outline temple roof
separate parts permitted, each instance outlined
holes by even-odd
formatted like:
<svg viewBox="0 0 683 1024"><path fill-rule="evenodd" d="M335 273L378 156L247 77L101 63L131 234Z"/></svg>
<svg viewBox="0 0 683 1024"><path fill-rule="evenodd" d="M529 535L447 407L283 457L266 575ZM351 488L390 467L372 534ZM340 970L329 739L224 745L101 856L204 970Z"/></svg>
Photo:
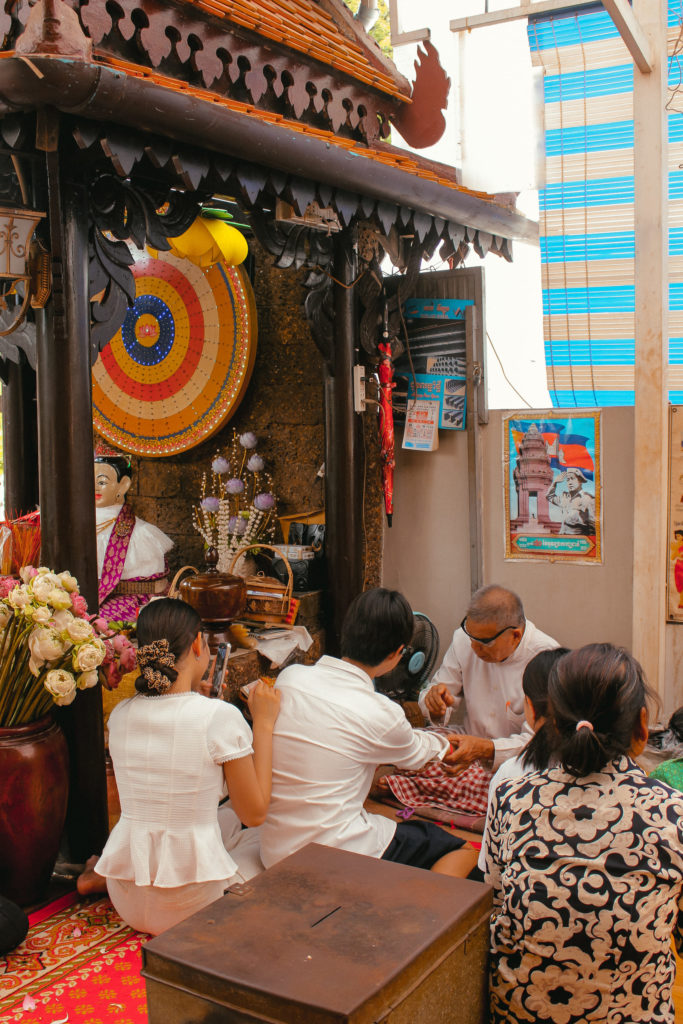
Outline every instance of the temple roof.
<svg viewBox="0 0 683 1024"><path fill-rule="evenodd" d="M293 50L311 57L393 97L408 101L410 94L410 84L382 54L376 44L356 23L342 0L261 0L184 0L190 5L222 17L263 37L284 45Z"/></svg>

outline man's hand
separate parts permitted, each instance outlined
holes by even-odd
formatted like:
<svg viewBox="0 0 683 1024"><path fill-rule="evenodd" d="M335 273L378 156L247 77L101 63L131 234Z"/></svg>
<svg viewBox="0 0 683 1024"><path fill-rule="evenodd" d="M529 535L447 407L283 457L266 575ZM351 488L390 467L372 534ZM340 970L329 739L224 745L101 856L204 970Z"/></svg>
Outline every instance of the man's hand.
<svg viewBox="0 0 683 1024"><path fill-rule="evenodd" d="M476 760L493 761L495 750L493 741L478 737L462 734L449 734L447 738L453 747L453 753L447 754L443 759L444 767L448 774L458 774L466 768Z"/></svg>
<svg viewBox="0 0 683 1024"><path fill-rule="evenodd" d="M445 684L434 684L427 692L425 698L425 705L431 718L436 719L442 718L445 714L448 708L454 704L455 700Z"/></svg>

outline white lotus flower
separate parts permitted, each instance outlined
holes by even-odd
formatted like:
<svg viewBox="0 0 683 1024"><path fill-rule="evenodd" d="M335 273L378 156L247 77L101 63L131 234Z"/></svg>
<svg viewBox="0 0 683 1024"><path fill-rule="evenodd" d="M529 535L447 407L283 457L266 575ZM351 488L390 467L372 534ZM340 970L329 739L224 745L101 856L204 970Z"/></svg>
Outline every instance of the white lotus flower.
<svg viewBox="0 0 683 1024"><path fill-rule="evenodd" d="M46 676L44 682L45 689L52 695L54 702L58 705L63 706L71 704L75 698L77 691L76 681L72 673L62 669L49 671Z"/></svg>

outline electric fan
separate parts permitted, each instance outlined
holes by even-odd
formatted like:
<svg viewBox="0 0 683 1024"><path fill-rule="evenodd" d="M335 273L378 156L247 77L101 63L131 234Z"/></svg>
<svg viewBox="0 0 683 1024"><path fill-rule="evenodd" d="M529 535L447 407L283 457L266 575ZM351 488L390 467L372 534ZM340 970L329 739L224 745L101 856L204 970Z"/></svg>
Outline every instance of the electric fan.
<svg viewBox="0 0 683 1024"><path fill-rule="evenodd" d="M395 669L377 678L376 683L377 690L394 700L401 702L416 700L424 682L430 678L439 651L439 636L436 627L426 615L415 611L412 639L404 650L399 663Z"/></svg>

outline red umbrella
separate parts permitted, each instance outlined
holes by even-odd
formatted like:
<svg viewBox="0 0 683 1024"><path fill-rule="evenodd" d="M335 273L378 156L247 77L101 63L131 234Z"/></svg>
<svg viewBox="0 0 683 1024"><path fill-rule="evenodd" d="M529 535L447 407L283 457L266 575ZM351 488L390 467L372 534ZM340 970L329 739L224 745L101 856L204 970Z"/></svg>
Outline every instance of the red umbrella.
<svg viewBox="0 0 683 1024"><path fill-rule="evenodd" d="M386 515L388 524L391 528L393 511L393 481L395 462L395 449L394 426L392 402L392 393L395 386L393 380L393 367L390 342L383 342L378 345L380 356L378 371L380 386L380 429L382 472Z"/></svg>

